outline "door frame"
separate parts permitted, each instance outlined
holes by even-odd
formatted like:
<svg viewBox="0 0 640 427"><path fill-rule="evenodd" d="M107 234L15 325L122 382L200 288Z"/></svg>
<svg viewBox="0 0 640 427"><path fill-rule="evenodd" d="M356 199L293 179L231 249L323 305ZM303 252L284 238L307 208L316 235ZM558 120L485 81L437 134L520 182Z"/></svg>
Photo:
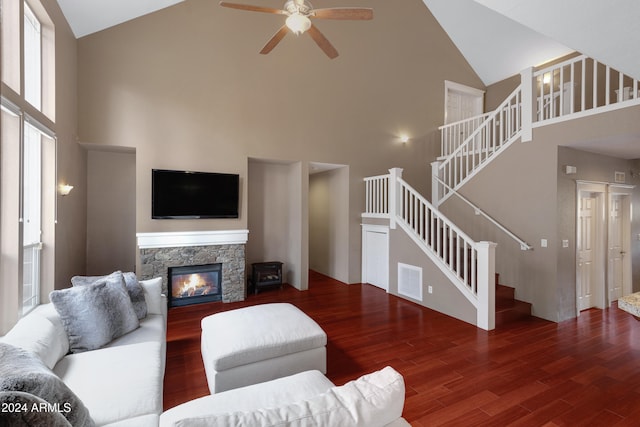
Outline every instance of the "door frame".
<svg viewBox="0 0 640 427"><path fill-rule="evenodd" d="M622 209L623 217L623 222L622 241L623 251L628 255L623 258L623 295L627 295L631 293L632 287L632 283L631 231L631 198L633 193L634 185L612 184L608 185L609 192L608 197L607 218L610 218L613 197L618 196L623 196L623 205ZM612 278L608 271L607 276L607 304L609 307L612 303L610 282ZM607 252L607 269L610 264L610 255L608 249ZM610 247L609 235L610 231L608 227L607 245L607 249Z"/></svg>
<svg viewBox="0 0 640 427"><path fill-rule="evenodd" d="M368 234L372 232L386 235L385 236L385 247L386 263L383 263L384 273L384 282L381 288L388 292L389 292L389 226L369 224L362 224L362 260L361 283L371 283L368 279L368 253L369 243Z"/></svg>
<svg viewBox="0 0 640 427"><path fill-rule="evenodd" d="M595 280L597 285L593 289L595 297L595 304L596 308L605 309L607 291L606 262L607 262L605 249L607 232L607 184L582 181L576 181L577 186L575 212L576 216L576 250L575 254L576 258L575 263L576 275L575 282L576 296L575 300L576 306L576 316L580 316L580 306L579 302L580 288L579 252L581 237L579 224L580 206L580 198L582 193L598 194L596 211L598 216L595 227L595 247L593 259L594 265L594 271L592 275L592 280Z"/></svg>
<svg viewBox="0 0 640 427"><path fill-rule="evenodd" d="M449 124L448 111L448 100L449 92L455 92L462 93L471 97L476 98L477 107L479 107L479 111L478 115L484 114L484 101L485 91L458 83L446 80L444 82L444 125Z"/></svg>
<svg viewBox="0 0 640 427"><path fill-rule="evenodd" d="M597 252L594 259L597 259L596 274L601 280L602 284L597 290L597 302L596 307L603 309L611 305L609 264L610 266L609 247L610 221L609 221L612 197L620 195L625 196L623 211L624 215L624 223L623 240L624 250L627 254L631 254L631 223L632 219L631 208L634 185L619 184L602 182L581 181L577 179L576 206L576 260L575 264L576 272L575 284L576 294L576 316L580 315L578 300L580 283L579 279L578 252L580 235L579 230L579 200L581 192L598 193L599 205L599 218L597 226ZM632 256L627 256L624 261L624 272L623 295L628 295L632 290Z"/></svg>

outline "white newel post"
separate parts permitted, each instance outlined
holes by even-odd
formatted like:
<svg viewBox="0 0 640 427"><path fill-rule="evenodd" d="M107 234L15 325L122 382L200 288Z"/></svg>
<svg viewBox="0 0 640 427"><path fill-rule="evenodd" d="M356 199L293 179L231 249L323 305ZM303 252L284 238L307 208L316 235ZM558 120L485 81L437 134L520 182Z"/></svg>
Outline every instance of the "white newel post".
<svg viewBox="0 0 640 427"><path fill-rule="evenodd" d="M530 142L532 139L532 128L534 109L534 100L533 93L534 89L533 72L533 68L529 67L521 72L521 121L522 131L521 142Z"/></svg>
<svg viewBox="0 0 640 427"><path fill-rule="evenodd" d="M431 163L432 171L432 204L437 208L439 205L439 201L442 195L441 193L442 185L439 180L443 179L442 178L442 173L440 170L441 161L435 161Z"/></svg>
<svg viewBox="0 0 640 427"><path fill-rule="evenodd" d="M390 174L389 179L389 186L388 190L389 198L389 210L390 228L395 230L396 226L396 215L400 208L401 199L399 190L400 186L398 180L398 179L402 177L403 168L393 168L388 170Z"/></svg>
<svg viewBox="0 0 640 427"><path fill-rule="evenodd" d="M478 254L477 265L477 294L478 298L477 315L477 327L488 330L495 330L495 255L496 243L483 241L476 244Z"/></svg>

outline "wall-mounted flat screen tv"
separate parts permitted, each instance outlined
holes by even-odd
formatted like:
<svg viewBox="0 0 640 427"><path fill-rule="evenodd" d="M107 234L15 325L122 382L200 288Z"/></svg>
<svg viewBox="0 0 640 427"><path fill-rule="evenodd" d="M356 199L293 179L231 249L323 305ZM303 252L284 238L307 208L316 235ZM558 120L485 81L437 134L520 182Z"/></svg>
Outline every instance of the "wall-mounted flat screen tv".
<svg viewBox="0 0 640 427"><path fill-rule="evenodd" d="M152 219L190 219L213 218L238 218L239 194L239 175L234 174L152 169Z"/></svg>

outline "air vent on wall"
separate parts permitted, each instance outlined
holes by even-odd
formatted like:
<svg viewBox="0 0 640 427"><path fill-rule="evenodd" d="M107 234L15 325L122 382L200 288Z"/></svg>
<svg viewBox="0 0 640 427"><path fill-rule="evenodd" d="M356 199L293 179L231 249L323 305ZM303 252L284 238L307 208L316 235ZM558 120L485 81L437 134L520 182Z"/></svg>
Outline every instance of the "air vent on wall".
<svg viewBox="0 0 640 427"><path fill-rule="evenodd" d="M625 172L616 171L614 175L614 179L616 183L625 183L626 179Z"/></svg>
<svg viewBox="0 0 640 427"><path fill-rule="evenodd" d="M402 263L398 263L398 293L416 300L422 301L422 268Z"/></svg>

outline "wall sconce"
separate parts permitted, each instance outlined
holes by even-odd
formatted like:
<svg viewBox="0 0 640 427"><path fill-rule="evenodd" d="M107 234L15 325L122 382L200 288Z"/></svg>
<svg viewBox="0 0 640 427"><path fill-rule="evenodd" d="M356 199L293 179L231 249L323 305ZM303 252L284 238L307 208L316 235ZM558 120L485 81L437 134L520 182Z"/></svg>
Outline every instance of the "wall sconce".
<svg viewBox="0 0 640 427"><path fill-rule="evenodd" d="M65 196L69 194L74 187L72 185L64 184L60 184L58 188L59 190L60 195Z"/></svg>
<svg viewBox="0 0 640 427"><path fill-rule="evenodd" d="M401 134L399 138L401 143L405 144L408 143L409 139L410 139L408 135L405 134Z"/></svg>

